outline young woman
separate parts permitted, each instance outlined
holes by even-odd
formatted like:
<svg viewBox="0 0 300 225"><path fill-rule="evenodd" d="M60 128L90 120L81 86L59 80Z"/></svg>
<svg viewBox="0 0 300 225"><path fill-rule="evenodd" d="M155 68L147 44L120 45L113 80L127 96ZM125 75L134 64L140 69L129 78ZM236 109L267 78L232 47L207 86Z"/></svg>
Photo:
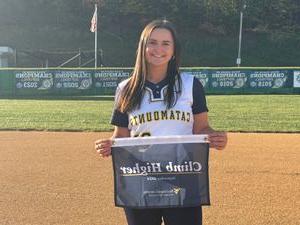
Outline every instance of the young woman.
<svg viewBox="0 0 300 225"><path fill-rule="evenodd" d="M172 24L165 20L155 20L147 25L144 29L141 35L137 51L137 55L134 70L130 78L120 83L116 91L115 106L113 113L111 122L115 127L114 132L111 139L97 140L95 143L95 150L103 157L107 157L111 155L112 138L144 136L148 136L208 134L210 147L221 150L225 148L227 141L227 136L225 132L216 132L210 126L208 120L208 111L204 91L200 82L191 75L183 74L179 73L180 49L176 32ZM178 208L144 209L134 209L124 208L128 225L160 225L163 219L165 225L202 225L202 210L200 204L199 207Z"/></svg>

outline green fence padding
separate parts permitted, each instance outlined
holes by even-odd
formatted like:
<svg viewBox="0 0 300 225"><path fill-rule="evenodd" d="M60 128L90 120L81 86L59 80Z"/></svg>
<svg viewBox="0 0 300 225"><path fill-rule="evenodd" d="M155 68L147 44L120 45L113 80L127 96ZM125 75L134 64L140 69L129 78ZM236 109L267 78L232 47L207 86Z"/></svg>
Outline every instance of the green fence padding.
<svg viewBox="0 0 300 225"><path fill-rule="evenodd" d="M14 77L12 71L2 70L0 70L0 96L14 96Z"/></svg>
<svg viewBox="0 0 300 225"><path fill-rule="evenodd" d="M29 68L27 69L0 69L0 96L20 97L27 96L82 96L105 95L114 95L116 87L122 80L127 79L132 71L132 68L101 68L97 69L87 68L82 69L74 68L60 68L38 69ZM200 80L208 94L300 94L300 67L294 68L287 67L269 68L239 68L234 67L230 68L181 68L181 72L193 75Z"/></svg>

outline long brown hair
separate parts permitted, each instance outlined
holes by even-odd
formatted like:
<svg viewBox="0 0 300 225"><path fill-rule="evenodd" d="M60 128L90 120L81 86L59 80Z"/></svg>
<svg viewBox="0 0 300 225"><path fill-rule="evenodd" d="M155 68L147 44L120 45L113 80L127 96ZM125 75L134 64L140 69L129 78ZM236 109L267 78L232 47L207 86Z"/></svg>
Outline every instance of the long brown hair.
<svg viewBox="0 0 300 225"><path fill-rule="evenodd" d="M174 91L175 86L177 81L178 85L176 88L176 92L180 94L181 92L181 83L179 70L180 56L180 48L178 40L176 31L173 25L169 21L165 20L154 20L146 26L141 34L138 46L136 60L134 69L128 82L121 93L118 104L118 109L122 112L128 112L135 109L135 108L139 108L141 103L144 92L144 87L146 79L147 69L147 65L146 61L145 54L146 45L151 34L153 30L157 28L161 28L166 29L170 31L172 35L174 43L174 54L171 60L169 61L167 71L168 88L167 89L164 100L167 108L170 108L176 104L176 99Z"/></svg>

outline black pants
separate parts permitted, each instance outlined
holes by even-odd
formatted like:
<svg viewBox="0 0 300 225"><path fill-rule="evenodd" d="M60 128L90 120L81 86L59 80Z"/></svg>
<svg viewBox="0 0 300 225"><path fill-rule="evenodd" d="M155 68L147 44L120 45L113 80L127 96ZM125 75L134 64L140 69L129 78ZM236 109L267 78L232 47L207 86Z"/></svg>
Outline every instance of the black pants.
<svg viewBox="0 0 300 225"><path fill-rule="evenodd" d="M134 209L124 208L128 224L129 225L161 225L163 217L164 225L202 225L202 209L199 205L199 207L176 208L160 209Z"/></svg>

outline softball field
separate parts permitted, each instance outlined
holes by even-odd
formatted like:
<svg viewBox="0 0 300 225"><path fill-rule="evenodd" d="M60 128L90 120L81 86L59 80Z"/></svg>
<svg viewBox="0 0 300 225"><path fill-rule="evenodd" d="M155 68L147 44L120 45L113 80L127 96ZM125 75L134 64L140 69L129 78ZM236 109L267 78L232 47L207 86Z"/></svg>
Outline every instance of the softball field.
<svg viewBox="0 0 300 225"><path fill-rule="evenodd" d="M0 136L0 225L7 225L102 225L126 225L122 209L114 207L113 196L113 179L111 159L101 159L94 150L94 141L99 138L109 137L111 133L73 132L31 132L1 131ZM204 220L204 225L296 225L300 223L300 134L230 133L228 147L223 151L212 150L210 154L210 174L211 206L203 208Z"/></svg>

